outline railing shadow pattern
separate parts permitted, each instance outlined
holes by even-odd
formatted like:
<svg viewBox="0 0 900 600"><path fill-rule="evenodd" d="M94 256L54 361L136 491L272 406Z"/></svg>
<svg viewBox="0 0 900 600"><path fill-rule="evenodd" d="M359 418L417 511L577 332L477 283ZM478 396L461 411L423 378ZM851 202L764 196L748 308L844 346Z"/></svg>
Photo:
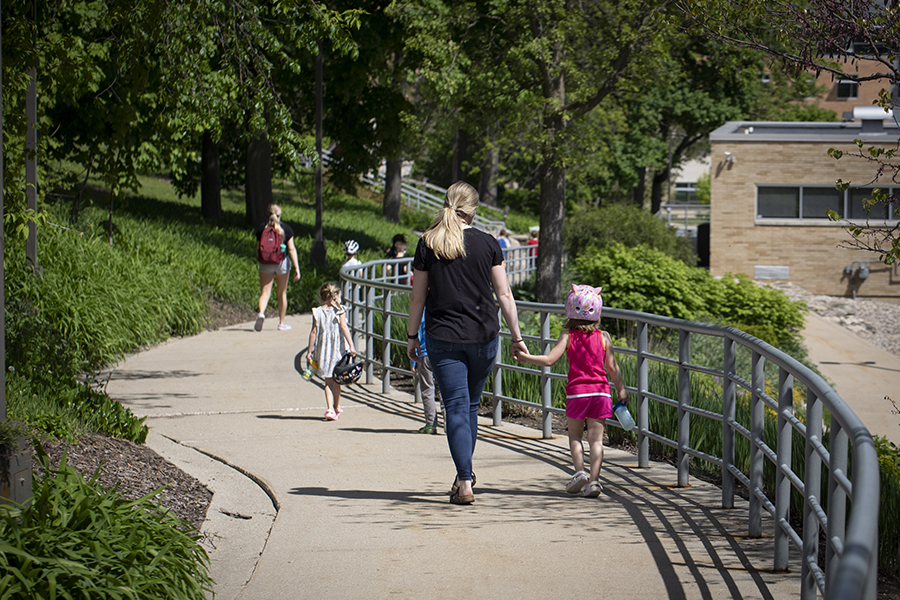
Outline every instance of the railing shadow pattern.
<svg viewBox="0 0 900 600"><path fill-rule="evenodd" d="M787 570L791 546L801 554L801 599L812 600L819 592L827 599L875 600L877 577L877 544L880 474L874 440L857 416L821 377L783 352L737 329L605 307L604 318L630 322L636 329L636 348L616 347L616 352L636 358L637 385L626 389L637 398L638 466L649 467L650 440L676 449L677 486L688 486L690 459L700 459L721 469L721 508L734 508L737 481L749 491L747 528L750 538L763 537L763 511L773 518L774 570ZM392 266L412 259L370 261L355 270L341 270L351 332L366 361L366 383L374 383L375 367L381 370L382 393L389 393L392 374L413 375L405 366L392 364L391 353L393 346L405 348L406 341L392 337L392 319L402 319L405 327L408 314L391 308L396 298L408 295L411 289ZM493 368L492 387L483 394L492 401L494 426L501 425L504 402L541 410L544 437L551 437L551 414L565 412L551 405L551 380L566 378L543 367L540 371L504 362L499 357ZM690 377L693 372L719 377L723 384L721 414L691 406ZM693 449L690 444L691 420L710 419L722 425L721 458ZM546 349L556 341L550 334L549 315L564 314L563 305L518 302L518 312L533 312L540 324L540 335L524 336ZM709 336L722 340L724 361L722 365L702 365L691 363L691 336ZM540 379L540 403L504 394L503 373L513 371ZM676 440L650 430L650 402L662 403L677 410ZM669 365L677 370L677 397L671 399L650 389L650 363ZM673 358L651 353L647 335L650 326L678 332L678 356ZM511 279L518 282L528 277L535 267L531 247L508 250L506 265ZM736 436L744 437L750 444L750 469L744 473L734 463ZM804 439L805 473L791 470L794 432ZM779 378L777 398L766 393L764 367L767 361L778 366ZM805 423L794 414L794 380L806 386ZM789 513L792 489L803 498L801 532L792 525ZM777 441L773 448L763 438L766 409L777 414ZM750 397L749 429L735 419L738 391ZM776 468L774 502L763 490L763 471L766 460ZM737 368L738 347L752 354L750 374L742 377ZM823 443L825 410L829 412L829 447ZM820 532L825 533L824 561L819 560ZM500 332L504 344L508 344L509 332ZM827 509L823 500L823 484L827 489ZM376 340L381 354L374 353Z"/></svg>

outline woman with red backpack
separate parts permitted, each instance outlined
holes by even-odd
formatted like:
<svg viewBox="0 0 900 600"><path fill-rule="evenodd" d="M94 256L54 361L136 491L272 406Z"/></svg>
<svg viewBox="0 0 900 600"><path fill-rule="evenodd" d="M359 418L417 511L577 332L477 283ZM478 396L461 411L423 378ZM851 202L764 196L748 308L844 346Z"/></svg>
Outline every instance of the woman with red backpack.
<svg viewBox="0 0 900 600"><path fill-rule="evenodd" d="M293 239L294 234L290 226L281 222L282 208L276 204L270 204L268 208L269 215L267 223L260 224L256 231L258 246L259 275L261 292L258 303L259 310L254 329L261 332L266 317L265 310L269 302L274 282L277 286L277 304L279 316L278 330L288 330L292 328L284 322L286 314L288 277L293 263L294 280L299 282L300 274L296 250Z"/></svg>

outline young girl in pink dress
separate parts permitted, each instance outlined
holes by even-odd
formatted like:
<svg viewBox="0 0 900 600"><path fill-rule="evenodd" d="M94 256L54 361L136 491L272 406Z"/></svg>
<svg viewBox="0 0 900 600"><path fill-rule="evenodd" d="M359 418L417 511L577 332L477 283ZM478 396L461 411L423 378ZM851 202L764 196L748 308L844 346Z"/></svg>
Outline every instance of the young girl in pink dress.
<svg viewBox="0 0 900 600"><path fill-rule="evenodd" d="M539 366L552 366L566 353L569 365L566 393L566 410L569 442L575 473L565 488L570 495L580 493L587 497L598 497L602 491L599 477L603 456L603 438L606 419L612 416L611 380L615 387L618 399L626 403L628 398L615 357L610 335L599 328L602 301L599 288L572 285L565 304L568 319L557 342L547 355L519 354L518 359ZM584 472L583 445L582 439L586 420L590 453L590 477Z"/></svg>

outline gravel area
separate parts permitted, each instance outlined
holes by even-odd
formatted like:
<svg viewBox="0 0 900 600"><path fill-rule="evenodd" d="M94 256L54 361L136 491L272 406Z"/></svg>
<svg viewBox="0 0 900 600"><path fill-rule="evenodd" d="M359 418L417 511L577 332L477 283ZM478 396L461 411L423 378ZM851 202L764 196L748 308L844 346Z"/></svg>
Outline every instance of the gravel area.
<svg viewBox="0 0 900 600"><path fill-rule="evenodd" d="M900 298L893 301L864 298L856 298L815 295L798 286L787 283L770 285L785 292L790 299L806 301L810 311L841 325L874 345L882 348L895 355L900 357Z"/></svg>

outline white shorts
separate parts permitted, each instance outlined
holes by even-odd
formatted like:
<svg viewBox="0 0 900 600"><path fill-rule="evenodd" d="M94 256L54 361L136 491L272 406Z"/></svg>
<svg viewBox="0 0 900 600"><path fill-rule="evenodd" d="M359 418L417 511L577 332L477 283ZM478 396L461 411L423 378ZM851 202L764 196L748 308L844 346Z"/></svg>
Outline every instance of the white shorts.
<svg viewBox="0 0 900 600"><path fill-rule="evenodd" d="M286 253L284 258L279 264L269 264L259 263L259 273L272 273L284 275L290 273L291 261L289 256Z"/></svg>

